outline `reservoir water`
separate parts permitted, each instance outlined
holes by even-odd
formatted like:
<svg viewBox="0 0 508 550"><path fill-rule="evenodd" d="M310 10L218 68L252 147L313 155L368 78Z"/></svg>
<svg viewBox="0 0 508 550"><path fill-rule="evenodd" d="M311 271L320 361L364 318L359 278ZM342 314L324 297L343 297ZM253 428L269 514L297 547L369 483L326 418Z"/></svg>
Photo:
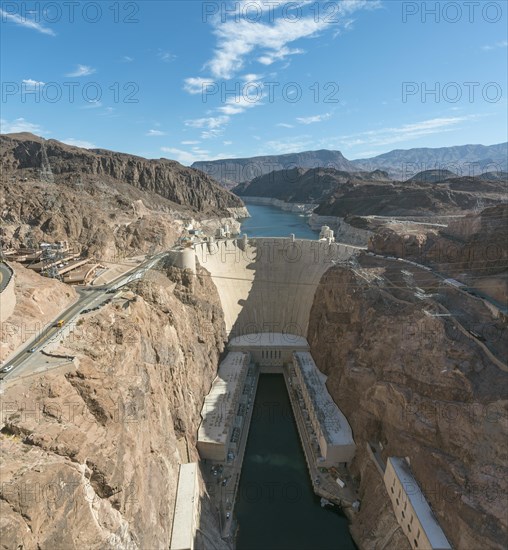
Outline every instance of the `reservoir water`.
<svg viewBox="0 0 508 550"><path fill-rule="evenodd" d="M307 223L307 217L301 216L297 213L287 212L273 206L247 204L247 209L252 216L242 221L241 231L246 233L250 237L288 237L292 232L296 238L313 239L317 239L318 233L311 230Z"/></svg>
<svg viewBox="0 0 508 550"><path fill-rule="evenodd" d="M283 376L278 374L261 374L259 380L235 508L235 512L239 528L237 542L237 550L352 550L356 548L348 530L348 520L335 508L321 508L319 497L313 492Z"/></svg>

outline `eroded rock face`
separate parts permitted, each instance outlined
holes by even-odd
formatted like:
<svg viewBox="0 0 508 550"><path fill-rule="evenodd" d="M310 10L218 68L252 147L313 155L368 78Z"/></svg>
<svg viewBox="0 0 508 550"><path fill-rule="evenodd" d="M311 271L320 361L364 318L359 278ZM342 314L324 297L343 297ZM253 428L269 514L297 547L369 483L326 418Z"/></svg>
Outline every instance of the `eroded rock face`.
<svg viewBox="0 0 508 550"><path fill-rule="evenodd" d="M120 299L101 309L97 315L86 316L60 347L60 352L76 356L77 369L65 375L56 371L8 384L2 396L2 429L0 433L2 463L0 509L3 548L126 549L169 548L179 463L198 460L195 443L202 402L215 375L225 336L223 318L215 288L202 272L196 277L176 269L154 274ZM220 538L217 517L202 486L202 526L216 549L228 547Z"/></svg>
<svg viewBox="0 0 508 550"><path fill-rule="evenodd" d="M202 220L206 226L212 219L235 225L230 220L246 214L242 201L218 185L209 176L166 159L154 160L103 150L90 150L69 146L54 140L46 140L30 134L0 136L0 161L2 168L0 211L3 223L0 240L3 247L36 246L42 241L68 240L79 252L105 260L148 253L170 248L182 232L183 226L192 222L197 227Z"/></svg>
<svg viewBox="0 0 508 550"><path fill-rule="evenodd" d="M140 189L157 193L160 196L182 206L187 206L202 212L217 210L226 213L228 207L242 207L243 203L239 199L216 184L212 178L199 171L185 167L175 161L165 159L151 160L136 156L99 149L86 149L70 146L54 140L45 140L31 134L13 134L1 136L1 162L6 175L16 173L25 177L31 172L40 176L41 169L47 181L61 182L67 176L72 176L75 181L80 176L85 179L89 176L104 177L126 183Z"/></svg>
<svg viewBox="0 0 508 550"><path fill-rule="evenodd" d="M508 416L508 373L492 363L476 341L454 327L452 319L425 315L420 300L396 287L367 285L364 279L343 268L334 268L326 273L317 289L309 326L308 339L317 365L328 376L327 385L331 394L350 422L359 452L353 464L353 471L360 481L363 508L353 521L352 532L362 548L406 548L379 475L365 449L367 442L382 443L384 460L389 456L409 457L413 471L447 537L455 548L468 549L485 548L502 549L506 542L507 519L506 515Z"/></svg>
<svg viewBox="0 0 508 550"><path fill-rule="evenodd" d="M480 212L451 220L447 227L436 229L424 229L409 231L401 225L394 224L380 229L370 238L369 249L378 253L413 259L422 263L433 263L438 270L455 277L465 273L476 276L481 275L488 276L506 272L506 263L508 259L508 205L501 204L484 209Z"/></svg>
<svg viewBox="0 0 508 550"><path fill-rule="evenodd" d="M71 286L62 284L55 279L45 278L18 263L13 262L11 265L15 272L14 278L16 303L13 313L0 325L0 361L4 361L17 348L38 333L57 316L59 312L70 306L78 297L75 289Z"/></svg>

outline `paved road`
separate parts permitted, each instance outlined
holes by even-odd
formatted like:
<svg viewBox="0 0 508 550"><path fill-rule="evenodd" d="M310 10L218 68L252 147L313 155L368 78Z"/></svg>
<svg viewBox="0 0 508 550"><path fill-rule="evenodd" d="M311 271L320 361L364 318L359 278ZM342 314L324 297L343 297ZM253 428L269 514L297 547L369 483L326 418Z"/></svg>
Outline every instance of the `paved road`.
<svg viewBox="0 0 508 550"><path fill-rule="evenodd" d="M0 293L3 292L3 291L9 282L12 275L12 273L8 266L4 263L0 261Z"/></svg>
<svg viewBox="0 0 508 550"><path fill-rule="evenodd" d="M60 314L53 324L45 328L41 333L37 334L11 359L6 362L3 368L13 366L8 372L0 373L0 379L11 380L21 375L29 374L47 363L47 356L41 353L46 345L64 336L67 326L85 309L90 309L102 306L107 299L112 296L107 291L116 290L132 281L140 278L162 258L168 253L164 252L150 258L105 286L97 287L92 287L77 290L80 296L78 300ZM59 327L59 321L64 321Z"/></svg>

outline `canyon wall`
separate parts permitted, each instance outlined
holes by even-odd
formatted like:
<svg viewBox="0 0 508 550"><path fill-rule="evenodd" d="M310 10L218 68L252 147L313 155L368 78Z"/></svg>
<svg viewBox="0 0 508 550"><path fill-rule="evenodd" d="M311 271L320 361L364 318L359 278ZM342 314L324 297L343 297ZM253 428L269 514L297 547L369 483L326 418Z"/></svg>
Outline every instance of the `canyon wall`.
<svg viewBox="0 0 508 550"><path fill-rule="evenodd" d="M16 306L15 281L14 274L10 266L6 264L2 264L2 285L0 289L1 294L0 295L1 302L0 313L0 323L5 322L12 314ZM4 278L8 279L6 283Z"/></svg>
<svg viewBox="0 0 508 550"><path fill-rule="evenodd" d="M244 196L243 199L247 204L260 205L274 206L281 209L281 210L296 213L302 213L309 214L315 207L316 209L316 204L286 202L282 200L276 198L268 197L252 197Z"/></svg>
<svg viewBox="0 0 508 550"><path fill-rule="evenodd" d="M0 515L2 519L2 547L31 550L55 548L76 549L131 549L168 548L170 543L179 463L198 460L195 444L202 403L215 375L225 337L222 311L214 286L202 270L195 278L180 270L168 268L153 272L95 315L84 316L57 349L62 355L73 355L75 368L64 374L60 370L3 383L1 430ZM229 547L220 537L217 517L202 483L202 514L199 527L206 535L206 541L198 535L197 548L212 547L225 550Z"/></svg>
<svg viewBox="0 0 508 550"><path fill-rule="evenodd" d="M396 522L381 478L366 450L367 443L382 444L382 459L392 456L409 457L413 472L453 547L468 550L479 548L501 549L505 547L507 527L506 504L508 469L506 464L508 435L507 404L508 373L491 362L478 343L456 328L453 319L425 315L420 300L411 293L388 283L382 287L366 284L367 269L362 270L363 278L349 270L338 267L327 271L317 289L309 321L308 340L317 365L328 376L327 387L351 425L358 451L351 470L359 482L362 507L352 524L352 532L361 549L408 548L407 542Z"/></svg>
<svg viewBox="0 0 508 550"><path fill-rule="evenodd" d="M185 167L177 162L163 158L157 160L101 149L86 149L67 145L55 140L47 140L28 133L6 135L0 136L0 152L2 165L6 179L12 174L21 177L37 176L37 178L48 183L57 183L68 182L79 185L94 177L125 183L141 190L154 193L178 205L189 207L199 212L210 212L227 214L227 208L243 207L243 203L239 198L220 187L212 178L200 171Z"/></svg>

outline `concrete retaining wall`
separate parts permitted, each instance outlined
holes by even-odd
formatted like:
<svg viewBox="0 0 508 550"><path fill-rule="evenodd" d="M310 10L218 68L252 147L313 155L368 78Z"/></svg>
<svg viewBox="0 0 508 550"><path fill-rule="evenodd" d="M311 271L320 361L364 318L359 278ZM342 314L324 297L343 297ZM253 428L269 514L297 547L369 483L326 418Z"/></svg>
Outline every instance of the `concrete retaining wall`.
<svg viewBox="0 0 508 550"><path fill-rule="evenodd" d="M4 270L4 277L7 270L10 273L9 280L0 295L0 322L4 322L11 316L14 311L16 303L15 288L15 279L14 272L11 267L4 263L3 265L7 267Z"/></svg>
<svg viewBox="0 0 508 550"><path fill-rule="evenodd" d="M197 261L209 271L219 294L225 315L226 328L230 337L256 333L276 332L307 336L308 322L316 288L323 274L338 260L344 260L358 253L359 249L340 243L328 243L321 241L274 238L251 239L247 244L240 240L224 240L211 243L202 243L195 245Z"/></svg>

